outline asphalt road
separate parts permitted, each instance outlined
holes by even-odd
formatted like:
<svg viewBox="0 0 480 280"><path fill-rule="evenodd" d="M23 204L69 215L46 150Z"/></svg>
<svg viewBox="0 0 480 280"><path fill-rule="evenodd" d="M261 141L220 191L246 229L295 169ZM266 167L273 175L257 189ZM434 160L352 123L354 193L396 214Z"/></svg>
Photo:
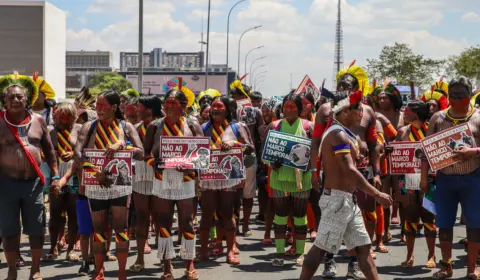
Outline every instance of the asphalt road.
<svg viewBox="0 0 480 280"><path fill-rule="evenodd" d="M233 267L225 263L225 255L215 260L196 265L200 279L213 279L217 280L226 279L243 279L247 280L258 279L298 279L301 268L296 266L293 259L286 261L283 268L272 267L271 263L275 250L274 246L265 247L261 243L264 229L263 225L254 224L252 228L254 235L248 238L238 237L241 253L239 257L241 264ZM378 254L376 264L382 280L407 279L429 279L434 270L425 269L424 266L427 260L427 252L425 240L422 235L417 240L414 254L416 262L413 268L400 268L400 263L405 260L406 252L406 247L398 242L399 232L399 226L393 226L393 241L387 245L391 251L387 254ZM52 263L42 263L42 276L46 279L89 279L86 277L77 277L77 273L80 263L71 264L65 261L66 252L62 252L58 260ZM146 256L146 268L141 274L135 275L129 272L129 279L159 279L160 275L159 261L155 250L150 254ZM453 254L455 263L454 279L465 279L466 273L466 255L462 245L454 244L454 250ZM24 242L21 248L22 254L27 262L27 266L19 270L19 279L28 279L29 271L28 267L30 258L28 243ZM335 258L339 266L337 279L345 279L348 259L339 256ZM108 262L106 266L106 279L115 279L116 262ZM182 260L175 260L174 265L176 279L182 279L184 270ZM454 243L465 236L465 226L456 225L454 236ZM3 254L0 253L1 262L0 267L0 279L4 279L8 273ZM136 243L132 240L131 245L132 249L128 261L128 266L132 265L136 258ZM441 254L437 244L436 254L438 260ZM307 251L312 246L312 242L307 242ZM317 275L322 273L323 267L322 263ZM320 275L313 279L323 279ZM155 241L151 238L150 245Z"/></svg>

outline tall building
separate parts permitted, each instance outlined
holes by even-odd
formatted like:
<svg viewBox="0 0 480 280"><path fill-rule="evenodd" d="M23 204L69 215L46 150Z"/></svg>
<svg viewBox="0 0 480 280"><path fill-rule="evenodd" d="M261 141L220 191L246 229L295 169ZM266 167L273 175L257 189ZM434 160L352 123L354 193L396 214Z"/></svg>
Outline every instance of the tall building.
<svg viewBox="0 0 480 280"><path fill-rule="evenodd" d="M67 51L66 56L66 71L67 81L66 83L68 92L75 92L82 87L89 84L89 82L96 73L108 72L112 72L113 56L111 52L105 51Z"/></svg>
<svg viewBox="0 0 480 280"><path fill-rule="evenodd" d="M65 63L66 41L66 13L46 1L0 1L0 33L2 37L0 45L0 76L12 73L14 71L27 75L32 75L36 72L48 82L56 92L58 98L65 98Z"/></svg>
<svg viewBox="0 0 480 280"><path fill-rule="evenodd" d="M164 51L160 48L155 48L150 52L144 52L143 57L143 66L145 72L173 71L193 69L198 69L204 67L204 52L170 52ZM138 52L120 52L120 71L125 72L134 72L139 70L139 57Z"/></svg>

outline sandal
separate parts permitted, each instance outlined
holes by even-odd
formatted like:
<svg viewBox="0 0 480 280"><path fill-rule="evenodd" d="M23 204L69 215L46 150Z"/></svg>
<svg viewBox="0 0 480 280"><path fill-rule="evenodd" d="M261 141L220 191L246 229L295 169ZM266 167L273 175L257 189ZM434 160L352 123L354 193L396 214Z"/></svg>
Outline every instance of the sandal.
<svg viewBox="0 0 480 280"><path fill-rule="evenodd" d="M293 241L294 243L293 238L294 237L290 237L288 240L288 244L293 245Z"/></svg>
<svg viewBox="0 0 480 280"><path fill-rule="evenodd" d="M290 247L284 254L287 256L292 257L296 256L296 248L292 247Z"/></svg>
<svg viewBox="0 0 480 280"><path fill-rule="evenodd" d="M144 254L150 254L152 252L152 248L149 246L148 241L145 243L144 252Z"/></svg>
<svg viewBox="0 0 480 280"><path fill-rule="evenodd" d="M273 244L273 240L270 238L264 238L261 243L266 246L271 245Z"/></svg>
<svg viewBox="0 0 480 280"><path fill-rule="evenodd" d="M377 245L376 249L375 250L375 251L383 254L385 253L389 253L389 249L384 245L383 244L381 245Z"/></svg>
<svg viewBox="0 0 480 280"><path fill-rule="evenodd" d="M432 277L434 279L442 279L451 278L453 275L452 262L450 261L448 262L442 260L438 261L442 268L438 271L433 274Z"/></svg>
<svg viewBox="0 0 480 280"><path fill-rule="evenodd" d="M253 235L253 232L251 230L247 229L246 228L246 232L244 229L243 234L244 237L249 237Z"/></svg>
<svg viewBox="0 0 480 280"><path fill-rule="evenodd" d="M295 262L295 265L299 266L303 266L304 259L305 255L302 254L302 255L297 258Z"/></svg>
<svg viewBox="0 0 480 280"><path fill-rule="evenodd" d="M137 263L133 264L133 265L129 267L128 271L135 273L138 273L142 271L143 269L144 271L145 266L144 264L140 264Z"/></svg>
<svg viewBox="0 0 480 280"><path fill-rule="evenodd" d="M228 255L227 257L227 261L226 259L227 264L234 265L238 265L240 264L240 260L234 255L230 257Z"/></svg>
<svg viewBox="0 0 480 280"><path fill-rule="evenodd" d="M436 268L436 260L434 256L432 257L428 260L426 264L426 268L431 269Z"/></svg>
<svg viewBox="0 0 480 280"><path fill-rule="evenodd" d="M475 273L471 273L467 275L467 278L473 280L479 280L480 278L480 273L478 272L473 272Z"/></svg>
<svg viewBox="0 0 480 280"><path fill-rule="evenodd" d="M310 241L313 242L315 241L317 234L316 230L312 230L310 233Z"/></svg>
<svg viewBox="0 0 480 280"><path fill-rule="evenodd" d="M392 240L392 236L391 232L388 232L388 234L383 236L383 243L387 243L391 241Z"/></svg>
<svg viewBox="0 0 480 280"><path fill-rule="evenodd" d="M116 261L117 259L118 258L111 253L112 252L107 252L105 255L105 261L112 262L112 261Z"/></svg>
<svg viewBox="0 0 480 280"><path fill-rule="evenodd" d="M283 267L284 263L284 261L285 260L276 258L272 261L272 265L275 267Z"/></svg>
<svg viewBox="0 0 480 280"><path fill-rule="evenodd" d="M412 258L411 260L405 261L401 263L401 266L405 268L408 268L413 267L414 264L414 260Z"/></svg>
<svg viewBox="0 0 480 280"><path fill-rule="evenodd" d="M50 262L57 259L58 258L58 254L47 253L47 254L42 257L42 261L46 262Z"/></svg>
<svg viewBox="0 0 480 280"><path fill-rule="evenodd" d="M185 270L184 274L187 280L197 280L199 278L196 270L195 269L191 271Z"/></svg>
<svg viewBox="0 0 480 280"><path fill-rule="evenodd" d="M78 240L75 244L74 249L75 252L81 252L81 246L79 241Z"/></svg>
<svg viewBox="0 0 480 280"><path fill-rule="evenodd" d="M391 222L392 225L398 225L399 224L399 220L398 217L392 217Z"/></svg>
<svg viewBox="0 0 480 280"><path fill-rule="evenodd" d="M72 250L73 251L68 252L66 258L67 261L72 262L76 262L80 260L79 256Z"/></svg>
<svg viewBox="0 0 480 280"><path fill-rule="evenodd" d="M235 255L239 255L240 253L240 251L236 245L234 245L234 248L233 246L232 250L234 254Z"/></svg>
<svg viewBox="0 0 480 280"><path fill-rule="evenodd" d="M39 272L38 272L33 275L29 277L29 280L43 280L43 278L41 277Z"/></svg>
<svg viewBox="0 0 480 280"><path fill-rule="evenodd" d="M222 255L224 253L224 249L222 245L220 248L220 245L219 247L215 247L212 251L212 255L215 256Z"/></svg>
<svg viewBox="0 0 480 280"><path fill-rule="evenodd" d="M17 257L16 263L16 267L21 267L25 266L25 261L21 255L18 259Z"/></svg>
<svg viewBox="0 0 480 280"><path fill-rule="evenodd" d="M168 273L169 274L165 274L161 275L160 279L163 280L174 280L174 278L172 274Z"/></svg>

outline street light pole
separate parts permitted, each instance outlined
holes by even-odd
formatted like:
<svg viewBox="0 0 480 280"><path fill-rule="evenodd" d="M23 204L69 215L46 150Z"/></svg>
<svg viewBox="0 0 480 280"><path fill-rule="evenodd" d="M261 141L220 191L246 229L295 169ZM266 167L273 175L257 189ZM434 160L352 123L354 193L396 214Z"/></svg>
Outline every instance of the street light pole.
<svg viewBox="0 0 480 280"><path fill-rule="evenodd" d="M265 67L267 65L261 65L256 67L255 67L251 73L251 79L252 78L250 81L250 82L254 81L252 80L253 78L252 77L254 77L254 75L255 71L259 68ZM251 83L250 85L252 85Z"/></svg>
<svg viewBox="0 0 480 280"><path fill-rule="evenodd" d="M259 58L258 58L254 60L251 64L250 69L250 74L254 74L252 72L252 67L255 62L262 59L266 58L268 56L264 56ZM249 84L252 85L252 75L250 75Z"/></svg>
<svg viewBox="0 0 480 280"><path fill-rule="evenodd" d="M240 62L241 46L241 41L244 35L248 32L252 30L258 29L259 28L263 26L261 25L248 29L241 34L238 45L238 64L237 71L238 69L237 75L239 75L240 71Z"/></svg>
<svg viewBox="0 0 480 280"><path fill-rule="evenodd" d="M209 0L208 3L208 11L207 30L207 43L206 52L205 71L205 90L207 90L208 86L208 71L209 53L209 49L210 43L209 45L210 27L210 18L211 4L211 0Z"/></svg>
<svg viewBox="0 0 480 280"><path fill-rule="evenodd" d="M247 72L247 59L249 54L253 51L264 47L263 45L258 47L257 47L250 50L245 57L245 63L244 74L248 73Z"/></svg>
<svg viewBox="0 0 480 280"><path fill-rule="evenodd" d="M228 14L227 23L227 44L226 59L226 95L228 92L229 85L228 82L229 64L229 29L230 17L231 13L236 6L241 3L247 1L245 0L241 0L239 1L233 5Z"/></svg>
<svg viewBox="0 0 480 280"><path fill-rule="evenodd" d="M138 87L137 89L140 94L143 90L143 68L144 70L143 63L143 0L139 0L139 44L138 63L139 67L138 80Z"/></svg>
<svg viewBox="0 0 480 280"><path fill-rule="evenodd" d="M262 77L264 76L262 75L266 73L269 71L262 71L264 72L257 73L254 78L254 84L256 84L257 78Z"/></svg>

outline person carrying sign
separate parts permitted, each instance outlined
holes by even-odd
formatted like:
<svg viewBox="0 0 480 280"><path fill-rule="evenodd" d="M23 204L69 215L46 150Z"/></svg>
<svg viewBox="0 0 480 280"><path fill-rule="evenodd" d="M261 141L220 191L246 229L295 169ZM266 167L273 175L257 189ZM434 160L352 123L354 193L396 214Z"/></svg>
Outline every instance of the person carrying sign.
<svg viewBox="0 0 480 280"><path fill-rule="evenodd" d="M147 162L150 157L146 157L145 160L135 162L135 172L133 184L133 198L135 202L136 217L137 221L136 227L137 259L133 265L128 269L132 272L137 273L144 269L145 262L144 259L144 254L150 254L152 250L148 243L148 231L150 223L150 217L153 216L153 191L154 169ZM136 127L139 136L142 143L144 143L148 126L155 120L162 117L161 102L159 98L153 94L144 94L139 97L137 110L138 116L141 122Z"/></svg>
<svg viewBox="0 0 480 280"><path fill-rule="evenodd" d="M255 153L258 162L260 157L261 152L260 148L261 144L261 140L259 134L259 128L264 122L261 111L259 108L253 106L251 102L251 88L241 83L241 82L245 76L240 79L233 82L230 86L230 96L238 103L251 103L246 106L238 106L237 111L237 119L247 125L255 148ZM257 184L256 182L257 162L253 160L256 157L246 157L246 178L243 190L243 198L242 202L243 210L243 227L242 231L245 237L253 235L249 228L249 220L253 207ZM249 163L249 158L252 159L251 165Z"/></svg>
<svg viewBox="0 0 480 280"><path fill-rule="evenodd" d="M287 219L290 213L293 213L293 222L295 229L296 255L299 256L296 262L301 265L303 258L307 228L306 213L311 187L311 172L308 167L306 172L283 166L278 162L269 162L272 169L270 176L270 185L272 189L275 213L274 221L275 241L277 257L271 262L275 266L284 266L284 261L283 256L285 253L285 237L287 229ZM311 132L313 129L313 124L309 121L301 119L300 115L303 109L302 96L291 93L283 99L283 113L284 119L272 122L269 126L267 130L273 130L293 135L311 139ZM299 172L300 178L296 178L296 172ZM301 181L297 183L297 179Z"/></svg>
<svg viewBox="0 0 480 280"><path fill-rule="evenodd" d="M461 204L466 221L468 245L467 276L471 279L480 279L480 274L476 267L476 260L480 246L480 217L478 203L480 195L480 163L479 159L480 149L463 146L453 150L453 159L459 162L438 170L436 181L435 204L437 212L436 225L439 229L440 248L442 252L441 269L432 275L436 279L443 279L452 277L453 273L452 262L452 252L453 230L456 218L458 204ZM480 115L477 110L470 102L470 95L472 91L472 83L466 78L461 76L452 80L448 86L448 96L450 107L446 110L438 112L431 118L426 137L458 125L467 123L471 131L477 148L480 144L479 128L480 124ZM423 192L428 191L429 161L423 160L422 165L420 186Z"/></svg>
<svg viewBox="0 0 480 280"><path fill-rule="evenodd" d="M242 183L243 179L227 179L225 180L205 180L200 182L202 202L202 216L200 226L200 236L201 250L199 259L208 259L208 251L209 235L212 224L212 218L215 212L218 218L217 229L223 226L223 231L219 232L225 232L227 244L227 264L236 265L240 263L233 251L234 242L235 238L236 224L233 217L233 206L236 194L236 187ZM220 149L227 151L234 147L240 147L245 148L250 152L254 151L254 147L247 127L244 123L236 122L232 118L229 98L225 96L220 97L216 97L211 105L210 114L210 121L203 125L203 129L204 135L211 138L210 143L212 149ZM232 171L234 166L232 164Z"/></svg>
<svg viewBox="0 0 480 280"><path fill-rule="evenodd" d="M418 230L419 220L421 217L424 227L424 233L426 238L428 250L428 256L426 266L428 268L436 268L435 251L435 244L437 231L435 224L435 215L422 207L423 198L423 194L420 188L420 180L421 174L405 174L400 180L402 188L397 191L397 196L399 199L400 206L404 216L404 222L403 227L406 238L407 252L407 256L406 261L402 262L402 267L411 267L415 264L413 255L416 235ZM397 141L408 142L417 142L423 139L426 135L428 127L427 121L430 117L430 113L429 104L423 102L418 100L413 100L408 103L405 109L404 116L404 121L408 125L400 129L396 139ZM429 180L434 183L434 177L429 176Z"/></svg>
<svg viewBox="0 0 480 280"><path fill-rule="evenodd" d="M359 262L360 268L365 275L368 280L379 279L371 253L371 239L366 230L361 212L356 203L356 197L354 193L359 189L372 196L381 204L386 207L392 204L391 197L375 188L360 172L357 168L355 162L362 161L360 142L351 129L359 126L363 118L365 109L361 103L362 91L354 92L338 92L333 96L333 117L332 124L323 135L320 150L322 154L322 164L325 178L324 185L324 191L319 203L322 211L322 216L314 245L305 258L300 279L305 280L312 279L326 252L335 254L339 251L343 240L348 250L355 249Z"/></svg>
<svg viewBox="0 0 480 280"><path fill-rule="evenodd" d="M93 247L95 258L95 279L103 279L105 254L107 249L106 242L111 238L108 234L109 224L108 214L112 213L111 228L115 230L116 248L119 268L118 273L119 279L126 279L126 265L129 247L128 225L127 223L129 202L132 191L131 184L116 185L115 181L123 178L122 164L117 165L118 173L117 178L110 178L108 167L103 171L91 164L84 155L84 149L92 149L105 150L105 159L113 158L114 153L124 149L132 148L134 159L139 160L143 159L143 147L137 132L132 124L125 121L120 109L120 95L113 91L104 91L98 96L96 104L97 119L84 124L80 132L79 138L75 146L76 165L82 167L84 171L94 175L100 186L88 186L85 190L85 195L89 200L94 230L94 240ZM114 161L112 160L107 167Z"/></svg>
<svg viewBox="0 0 480 280"><path fill-rule="evenodd" d="M194 267L195 251L195 244L196 238L193 227L194 198L196 194L195 189L195 171L180 166L175 169L162 169L157 167L165 161L160 156L160 141L162 136L179 137L193 137L204 136L200 125L195 117L186 117L186 110L194 101L194 96L192 91L182 86L182 82L178 82L180 86L167 92L164 103L165 117L154 121L148 126L144 142L145 154L153 157L148 161L155 166L155 178L153 183L154 209L156 218L155 227L159 233L158 238L158 258L164 263L164 273L160 279L173 279L173 270L172 261L176 256L172 236L172 228L175 204L178 209L178 215L179 231L182 235L180 255L185 261L185 275L187 279L198 279L198 275Z"/></svg>

